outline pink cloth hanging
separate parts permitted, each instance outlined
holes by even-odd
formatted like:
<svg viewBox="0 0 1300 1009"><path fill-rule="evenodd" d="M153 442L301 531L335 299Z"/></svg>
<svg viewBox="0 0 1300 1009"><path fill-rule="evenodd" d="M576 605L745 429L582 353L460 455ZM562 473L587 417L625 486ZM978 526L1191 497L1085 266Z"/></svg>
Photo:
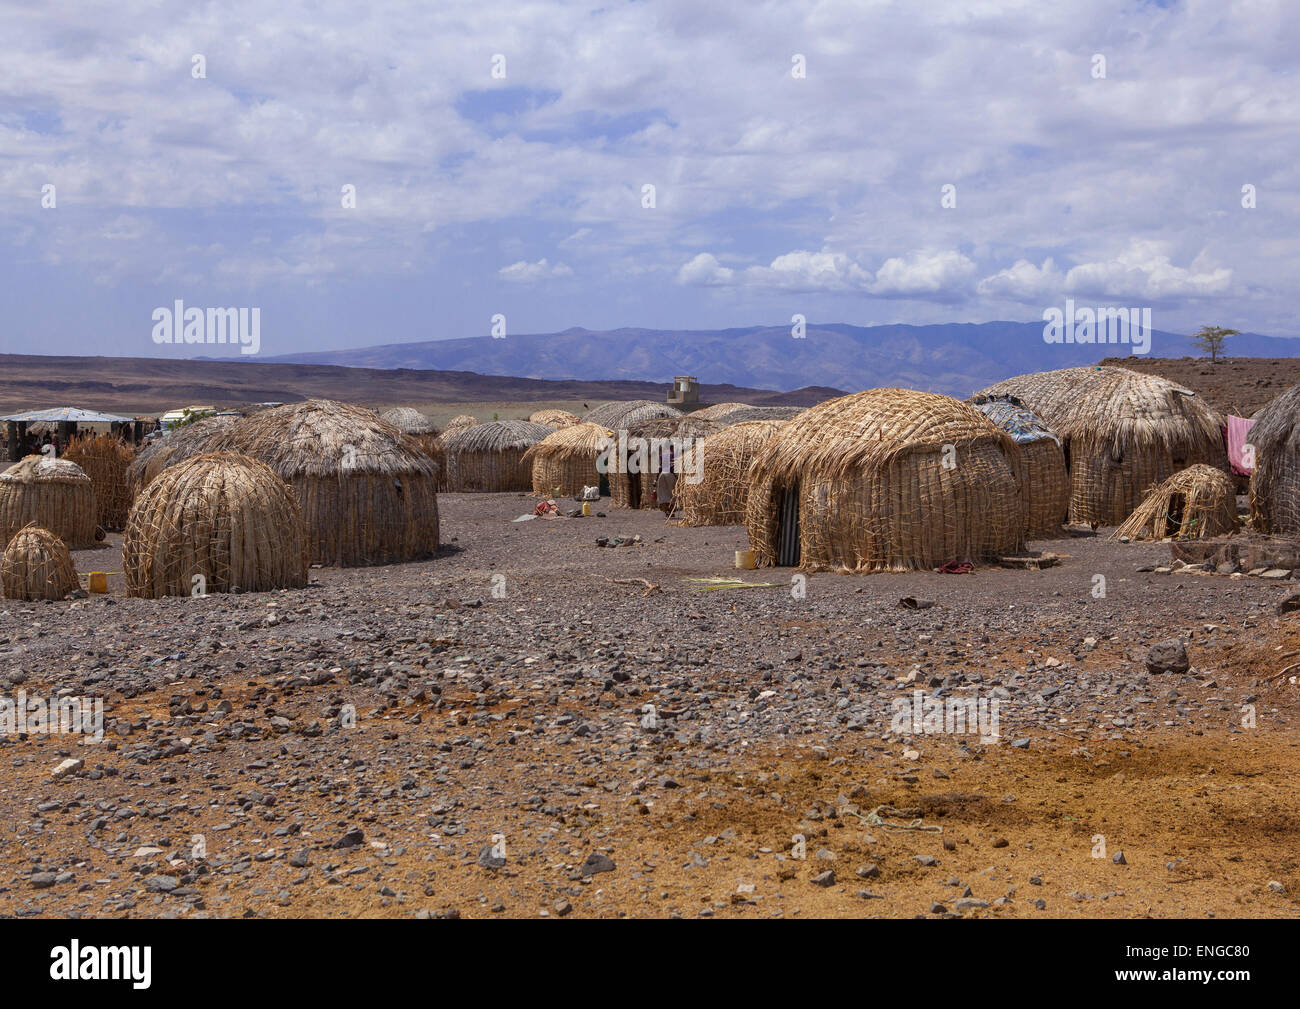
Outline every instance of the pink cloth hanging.
<svg viewBox="0 0 1300 1009"><path fill-rule="evenodd" d="M1242 476L1250 476L1254 468L1254 449L1248 454L1245 447L1248 443L1249 433L1256 421L1228 414L1227 419L1226 437L1228 454L1231 469L1234 474Z"/></svg>

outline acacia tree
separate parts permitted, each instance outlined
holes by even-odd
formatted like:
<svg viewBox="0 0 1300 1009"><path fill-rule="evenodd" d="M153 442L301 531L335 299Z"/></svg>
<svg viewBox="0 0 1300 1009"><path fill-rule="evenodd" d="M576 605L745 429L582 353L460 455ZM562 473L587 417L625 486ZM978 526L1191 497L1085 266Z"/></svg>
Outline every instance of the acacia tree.
<svg viewBox="0 0 1300 1009"><path fill-rule="evenodd" d="M1218 356L1222 349L1226 337L1239 334L1238 330L1214 326L1204 326L1200 331L1189 338L1203 350L1210 354L1212 363L1217 363Z"/></svg>

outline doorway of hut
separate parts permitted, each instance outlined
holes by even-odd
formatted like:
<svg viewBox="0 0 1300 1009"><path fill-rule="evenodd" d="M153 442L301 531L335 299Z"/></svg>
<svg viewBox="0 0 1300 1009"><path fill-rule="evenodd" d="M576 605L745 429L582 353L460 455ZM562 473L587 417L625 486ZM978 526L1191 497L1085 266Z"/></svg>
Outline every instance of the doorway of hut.
<svg viewBox="0 0 1300 1009"><path fill-rule="evenodd" d="M799 492L799 486L797 482L791 486L776 489L777 511L776 566L796 567L800 561Z"/></svg>
<svg viewBox="0 0 1300 1009"><path fill-rule="evenodd" d="M633 510L637 510L641 508L641 495L642 487L640 473L633 473L627 476L628 482L628 507Z"/></svg>

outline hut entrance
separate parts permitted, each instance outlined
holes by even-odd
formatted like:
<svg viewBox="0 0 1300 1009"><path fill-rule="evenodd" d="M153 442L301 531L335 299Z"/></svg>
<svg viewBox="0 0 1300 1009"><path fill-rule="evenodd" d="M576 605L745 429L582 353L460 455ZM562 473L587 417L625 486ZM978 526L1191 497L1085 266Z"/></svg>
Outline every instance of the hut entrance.
<svg viewBox="0 0 1300 1009"><path fill-rule="evenodd" d="M608 474L603 473L598 476L599 495L607 497L611 494ZM632 485L633 489L633 493L639 497L639 480L634 480ZM632 507L638 507L638 505L632 505Z"/></svg>
<svg viewBox="0 0 1300 1009"><path fill-rule="evenodd" d="M1166 514L1165 530L1165 536L1172 537L1178 535L1182 525L1186 498L1184 494L1176 493L1170 497Z"/></svg>
<svg viewBox="0 0 1300 1009"><path fill-rule="evenodd" d="M798 566L800 559L799 495L799 483L780 489L778 493L776 550L776 565L781 566Z"/></svg>
<svg viewBox="0 0 1300 1009"><path fill-rule="evenodd" d="M628 507L635 510L641 508L641 481L639 472L625 476L629 480L628 489Z"/></svg>

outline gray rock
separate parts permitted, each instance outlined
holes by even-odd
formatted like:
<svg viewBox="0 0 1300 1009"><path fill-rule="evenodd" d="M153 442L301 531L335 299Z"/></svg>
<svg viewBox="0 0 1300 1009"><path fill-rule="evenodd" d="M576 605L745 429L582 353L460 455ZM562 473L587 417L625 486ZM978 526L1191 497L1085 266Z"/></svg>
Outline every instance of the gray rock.
<svg viewBox="0 0 1300 1009"><path fill-rule="evenodd" d="M1146 667L1153 674L1175 673L1179 674L1186 673L1190 666L1185 647L1181 639L1173 638L1157 643L1148 650L1145 660Z"/></svg>
<svg viewBox="0 0 1300 1009"><path fill-rule="evenodd" d="M827 870L814 876L811 881L813 884L824 888L834 885L836 878L833 870Z"/></svg>

